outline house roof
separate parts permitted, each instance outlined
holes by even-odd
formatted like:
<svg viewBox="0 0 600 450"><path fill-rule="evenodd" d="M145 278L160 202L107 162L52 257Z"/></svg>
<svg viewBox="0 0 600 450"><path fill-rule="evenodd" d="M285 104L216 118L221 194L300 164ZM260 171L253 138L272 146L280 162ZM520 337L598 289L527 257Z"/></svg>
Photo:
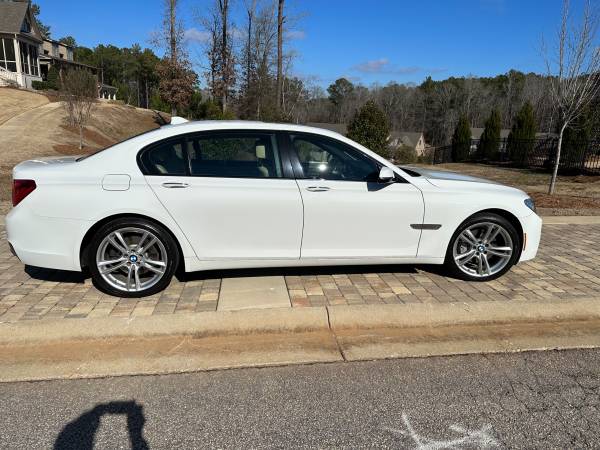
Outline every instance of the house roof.
<svg viewBox="0 0 600 450"><path fill-rule="evenodd" d="M390 140L398 139L402 145L407 146L414 148L416 147L419 140L423 135L423 132L401 131L392 131L390 134Z"/></svg>
<svg viewBox="0 0 600 450"><path fill-rule="evenodd" d="M472 127L471 130L471 138L474 139L480 139L482 134L483 134L484 128ZM500 132L500 138L503 139L507 139L509 135L511 130L509 129L501 129Z"/></svg>
<svg viewBox="0 0 600 450"><path fill-rule="evenodd" d="M12 1L0 0L0 33L21 34L25 34L34 39L41 41L42 37L36 22L29 12L29 2L25 1ZM31 27L31 33L22 33L21 30L23 23L28 14Z"/></svg>
<svg viewBox="0 0 600 450"><path fill-rule="evenodd" d="M345 136L347 133L347 126L346 124L324 123L308 123L305 125L312 127L320 128L335 132Z"/></svg>
<svg viewBox="0 0 600 450"><path fill-rule="evenodd" d="M19 33L28 8L28 3L24 2L10 2L2 1L0 4L0 32L13 33Z"/></svg>

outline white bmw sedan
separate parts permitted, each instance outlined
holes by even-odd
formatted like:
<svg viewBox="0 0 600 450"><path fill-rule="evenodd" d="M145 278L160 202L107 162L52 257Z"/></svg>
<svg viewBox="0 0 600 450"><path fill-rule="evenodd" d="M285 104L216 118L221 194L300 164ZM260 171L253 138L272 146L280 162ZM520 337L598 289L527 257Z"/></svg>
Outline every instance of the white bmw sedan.
<svg viewBox="0 0 600 450"><path fill-rule="evenodd" d="M7 237L12 251L24 264L47 268L90 272L97 287L108 293L123 297L147 296L166 288L177 269L188 272L211 269L360 264L445 264L449 274L466 280L485 281L500 277L516 263L534 258L538 248L542 222L530 198L520 190L483 180L451 173L398 167L348 138L326 130L295 125L234 121L206 121L171 125L134 137L90 156L32 160L17 165L13 171L13 208L6 218Z"/></svg>

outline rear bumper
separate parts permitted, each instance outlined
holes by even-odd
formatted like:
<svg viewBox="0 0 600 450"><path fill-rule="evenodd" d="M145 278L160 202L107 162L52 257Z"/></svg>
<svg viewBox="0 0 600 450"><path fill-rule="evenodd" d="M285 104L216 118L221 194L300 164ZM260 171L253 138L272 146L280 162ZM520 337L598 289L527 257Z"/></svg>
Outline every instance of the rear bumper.
<svg viewBox="0 0 600 450"><path fill-rule="evenodd" d="M521 262L533 259L536 255L539 247L541 237L542 225L542 219L537 214L533 213L523 218L519 218L525 235L524 247L519 261Z"/></svg>
<svg viewBox="0 0 600 450"><path fill-rule="evenodd" d="M54 269L74 271L81 271L79 258L76 249L79 249L78 240L83 230L88 225L86 221L45 217L33 214L27 207L18 207L12 209L6 217L6 227L7 239L12 250L22 263L33 266Z"/></svg>

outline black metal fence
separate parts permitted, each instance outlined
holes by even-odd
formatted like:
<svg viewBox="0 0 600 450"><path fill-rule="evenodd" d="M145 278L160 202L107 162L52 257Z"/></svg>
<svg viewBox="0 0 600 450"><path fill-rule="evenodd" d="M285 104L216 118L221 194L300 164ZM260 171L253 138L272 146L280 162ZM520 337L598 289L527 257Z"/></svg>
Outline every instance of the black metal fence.
<svg viewBox="0 0 600 450"><path fill-rule="evenodd" d="M477 162L501 165L520 168L550 170L554 167L558 145L558 139L541 139L513 141L509 144L507 138L499 141L498 151L491 155L483 155L479 140L472 140L469 151L460 158L456 158L451 145L427 149L422 158L424 162L435 164L455 162ZM559 169L562 174L579 174L600 175L600 140L592 140L583 142L563 142Z"/></svg>

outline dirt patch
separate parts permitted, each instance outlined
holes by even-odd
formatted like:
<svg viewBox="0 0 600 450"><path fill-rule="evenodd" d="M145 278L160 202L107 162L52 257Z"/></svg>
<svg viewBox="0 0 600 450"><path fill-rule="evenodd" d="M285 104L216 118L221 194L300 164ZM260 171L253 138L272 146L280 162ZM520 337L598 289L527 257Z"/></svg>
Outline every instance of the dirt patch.
<svg viewBox="0 0 600 450"><path fill-rule="evenodd" d="M104 135L90 128L84 127L83 131L84 147L86 143L88 144L92 144L94 148L104 148L114 144L116 142L114 139L110 139ZM74 134L79 135L79 128L68 125L61 125L61 128L69 132ZM54 147L55 149L58 147L68 147L59 145Z"/></svg>
<svg viewBox="0 0 600 450"><path fill-rule="evenodd" d="M539 208L556 208L579 209L600 209L600 198L574 196L558 195L550 195L545 193L533 192L530 194Z"/></svg>
<svg viewBox="0 0 600 450"><path fill-rule="evenodd" d="M0 88L0 149L11 149L0 153L0 200L10 200L10 175L13 167L21 161L39 157L85 154L101 149L159 126L155 121L155 114L151 111L124 105L99 102L95 106L92 117L84 132L84 149L79 151L79 133L77 129L67 126L67 114L61 102L50 102L44 95L22 90Z"/></svg>
<svg viewBox="0 0 600 450"><path fill-rule="evenodd" d="M46 96L35 93L14 88L2 87L0 90L0 124L3 123L17 115L50 102Z"/></svg>

